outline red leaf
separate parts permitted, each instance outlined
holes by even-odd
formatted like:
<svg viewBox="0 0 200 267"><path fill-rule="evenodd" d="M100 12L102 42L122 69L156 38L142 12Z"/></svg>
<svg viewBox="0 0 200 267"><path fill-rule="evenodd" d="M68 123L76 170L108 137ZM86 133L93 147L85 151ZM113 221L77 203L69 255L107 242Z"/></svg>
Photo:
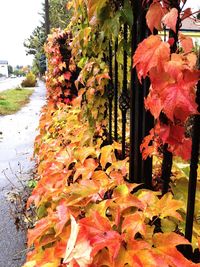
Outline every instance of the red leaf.
<svg viewBox="0 0 200 267"><path fill-rule="evenodd" d="M72 73L71 75L71 72L67 71L67 72L63 74L64 78L69 81L71 77Z"/></svg>
<svg viewBox="0 0 200 267"><path fill-rule="evenodd" d="M163 18L162 21L164 24L175 32L176 32L176 26L178 15L178 10L176 8L172 8Z"/></svg>
<svg viewBox="0 0 200 267"><path fill-rule="evenodd" d="M192 13L191 8L188 8L183 11L183 16L182 14L181 20L183 20L191 15L192 15Z"/></svg>
<svg viewBox="0 0 200 267"><path fill-rule="evenodd" d="M149 109L151 113L154 117L156 120L159 116L161 111L162 111L163 105L161 99L158 94L155 90L153 91L151 86L150 91L147 97L144 101L145 105L145 107L148 111Z"/></svg>
<svg viewBox="0 0 200 267"><path fill-rule="evenodd" d="M168 43L164 43L158 35L152 35L139 44L137 49L133 58L134 62L133 68L135 65L136 67L139 79L141 82L141 78L143 77L145 78L150 70L155 67L159 68L157 69L162 69L165 62L169 60L170 56L170 48Z"/></svg>
<svg viewBox="0 0 200 267"><path fill-rule="evenodd" d="M110 256L113 261L117 257L121 244L122 238L119 234L118 232L112 230L109 220L101 216L100 216L98 212L94 212L92 217L86 218L79 221L79 226L80 224L83 233L86 233L92 247L93 247L92 254L93 257L102 249L106 247L108 248Z"/></svg>
<svg viewBox="0 0 200 267"><path fill-rule="evenodd" d="M192 141L191 139L185 138L182 140L182 144L177 144L173 146L170 147L170 149L176 156L180 156L181 157L185 160L189 160L191 157Z"/></svg>

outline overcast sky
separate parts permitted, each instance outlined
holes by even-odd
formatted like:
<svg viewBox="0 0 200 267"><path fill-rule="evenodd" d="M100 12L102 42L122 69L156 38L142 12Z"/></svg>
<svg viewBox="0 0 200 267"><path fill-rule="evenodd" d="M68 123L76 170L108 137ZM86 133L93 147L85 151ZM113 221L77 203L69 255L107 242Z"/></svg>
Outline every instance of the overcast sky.
<svg viewBox="0 0 200 267"><path fill-rule="evenodd" d="M9 64L13 66L19 65L23 65L32 64L32 56L26 56L25 49L23 45L24 40L30 36L36 26L40 25L41 16L37 13L41 12L42 4L45 0L0 0L0 60L8 60ZM187 6L193 6L196 10L200 5L199 0L187 0Z"/></svg>
<svg viewBox="0 0 200 267"><path fill-rule="evenodd" d="M32 56L26 56L25 49L23 45L24 40L29 37L37 25L40 25L41 16L37 13L41 12L42 4L43 0L0 0L0 60L8 60L9 64L14 66L17 65L23 65L32 64Z"/></svg>

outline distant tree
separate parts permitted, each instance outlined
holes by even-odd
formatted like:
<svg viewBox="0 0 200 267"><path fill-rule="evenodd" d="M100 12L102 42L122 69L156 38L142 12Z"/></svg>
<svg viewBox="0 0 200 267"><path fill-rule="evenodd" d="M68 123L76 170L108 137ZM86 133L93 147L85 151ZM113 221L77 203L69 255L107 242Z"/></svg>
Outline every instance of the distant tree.
<svg viewBox="0 0 200 267"><path fill-rule="evenodd" d="M8 65L8 73L9 75L13 74L13 67L10 65Z"/></svg>
<svg viewBox="0 0 200 267"><path fill-rule="evenodd" d="M51 30L53 28L58 28L65 29L68 24L70 20L71 16L71 12L70 12L66 10L67 0L49 0L49 6L50 26ZM43 7L43 19L45 15L44 9L44 5Z"/></svg>
<svg viewBox="0 0 200 267"><path fill-rule="evenodd" d="M46 69L46 59L44 51L44 44L46 40L45 25L45 6L43 2L41 14L42 16L42 20L41 25L36 27L30 37L28 38L24 41L24 45L26 49L26 53L32 55L34 55L33 66L33 73L43 75ZM60 28L64 29L68 24L70 20L71 15L66 9L67 0L49 0L49 9L50 23L50 27L51 29L56 28Z"/></svg>

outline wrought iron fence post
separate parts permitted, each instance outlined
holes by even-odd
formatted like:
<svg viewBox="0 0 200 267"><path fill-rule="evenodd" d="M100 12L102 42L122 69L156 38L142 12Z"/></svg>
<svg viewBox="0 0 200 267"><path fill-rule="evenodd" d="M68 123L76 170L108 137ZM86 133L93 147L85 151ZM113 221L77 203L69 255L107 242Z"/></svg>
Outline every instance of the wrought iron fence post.
<svg viewBox="0 0 200 267"><path fill-rule="evenodd" d="M118 45L118 37L115 41L115 51L114 68L114 82L115 80L114 87L114 137L115 141L118 141L118 63L117 59Z"/></svg>
<svg viewBox="0 0 200 267"><path fill-rule="evenodd" d="M192 239L193 224L195 205L196 190L197 180L197 173L199 157L200 143L200 115L196 115L194 119L194 121L192 133L192 151L191 156L190 171L189 178L188 193L187 208L186 223L185 236L191 243ZM200 82L199 80L197 87L196 100L197 105L198 103L198 112L200 112ZM200 60L200 53L199 55L199 62Z"/></svg>
<svg viewBox="0 0 200 267"><path fill-rule="evenodd" d="M112 67L113 63L112 56L112 45L110 41L109 43L109 74L110 78L109 83L107 88L107 92L109 103L109 142L111 145L112 141L112 126L113 104L114 91L113 84L113 71Z"/></svg>
<svg viewBox="0 0 200 267"><path fill-rule="evenodd" d="M130 101L129 95L127 87L127 63L128 65L127 57L127 53L126 48L127 50L128 31L128 27L126 23L124 25L123 38L124 36L124 44L123 67L123 86L121 95L119 99L119 106L122 112L122 159L124 159L126 155L126 120L127 110L129 109L130 105L129 103Z"/></svg>
<svg viewBox="0 0 200 267"><path fill-rule="evenodd" d="M153 126L153 121L152 117L149 113L145 111L144 106L144 98L148 93L150 84L148 80L143 81L142 86L139 82L135 68L132 68L131 73L131 88L130 93L131 97L130 120L130 158L129 177L130 181L139 183L143 181L146 187L151 187L152 169L152 160L143 161L140 151L140 146L142 142L143 137L147 135L149 131ZM132 53L131 51L132 64L133 66L133 56L136 50L137 46L141 41L147 37L149 32L146 23L146 10L142 4L142 0L138 1L132 1L132 5L134 21L131 32L132 38Z"/></svg>

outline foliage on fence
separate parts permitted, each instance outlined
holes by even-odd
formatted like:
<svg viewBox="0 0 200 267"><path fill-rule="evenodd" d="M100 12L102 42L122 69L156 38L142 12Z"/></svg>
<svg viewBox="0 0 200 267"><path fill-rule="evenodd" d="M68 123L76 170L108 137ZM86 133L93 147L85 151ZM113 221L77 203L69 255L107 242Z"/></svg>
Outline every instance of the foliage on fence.
<svg viewBox="0 0 200 267"><path fill-rule="evenodd" d="M175 200L170 192L163 196L158 192L141 189L139 184L129 183L128 179L128 157L120 161L116 156L121 154L121 144L115 142L107 144L107 96L111 79L107 62L110 41L119 37L118 59L121 69L123 68L122 55L124 51L124 42L120 30L122 23L132 24L133 20L130 2L124 0L124 4L120 1L86 1L76 0L72 1L74 9L74 16L68 30L61 32L57 30L50 36L46 49L48 55L49 67L47 79L48 100L47 105L43 108L40 123L40 133L36 139L35 146L35 152L37 156L39 181L29 200L28 205L36 204L38 221L33 229L29 230L28 237L28 245L31 250L28 254L27 262L23 267L59 267L63 266L86 267L112 266L116 267L129 266L134 267L145 266L174 266L181 267L200 266L186 259L178 250L176 246L189 243L181 234L179 225L183 220L182 216L184 204L179 200ZM170 150L177 153L183 140L183 125L188 115L195 112L194 96L195 92L194 86L199 74L194 68L195 56L189 50L179 54L170 52L170 43L164 43L157 35L148 37L139 46L134 57L134 61L141 78L149 74L152 84L150 93L146 101L146 105L157 119L156 134L163 142L170 144ZM149 29L160 27L159 17L154 21L155 16L154 9L163 9L157 1L151 5L147 14ZM166 9L161 10L165 13L164 21L168 27L175 27L167 22L174 11L164 1ZM167 117L168 123L165 127L158 119L163 111ZM176 142L171 138L174 133L178 134ZM183 45L183 49L189 49L187 40ZM176 89L175 94L171 94L172 87ZM190 97L185 106L185 100L186 96ZM123 85L123 76L118 83ZM183 116L184 107L188 113ZM179 91L184 88L184 95ZM155 78L157 72L160 79ZM175 95L182 98L174 99ZM168 96L168 103L164 98ZM190 63L189 58L194 60ZM194 245L198 247L197 241Z"/></svg>

